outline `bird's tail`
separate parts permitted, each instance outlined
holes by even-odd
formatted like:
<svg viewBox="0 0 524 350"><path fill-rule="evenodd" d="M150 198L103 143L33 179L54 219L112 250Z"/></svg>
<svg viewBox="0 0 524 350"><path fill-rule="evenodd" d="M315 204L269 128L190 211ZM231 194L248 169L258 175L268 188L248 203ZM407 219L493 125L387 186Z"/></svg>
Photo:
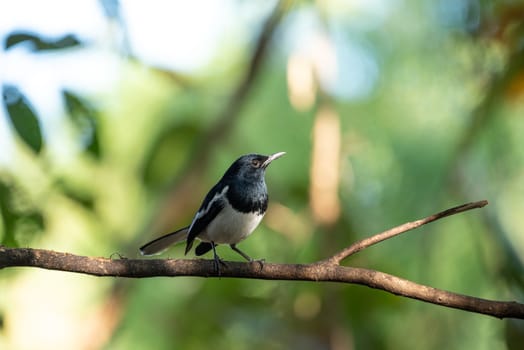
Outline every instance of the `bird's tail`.
<svg viewBox="0 0 524 350"><path fill-rule="evenodd" d="M163 252L167 249L172 245L179 242L186 240L189 231L189 227L186 227L173 232L160 237L152 241L147 243L139 248L141 254L146 256L159 254Z"/></svg>

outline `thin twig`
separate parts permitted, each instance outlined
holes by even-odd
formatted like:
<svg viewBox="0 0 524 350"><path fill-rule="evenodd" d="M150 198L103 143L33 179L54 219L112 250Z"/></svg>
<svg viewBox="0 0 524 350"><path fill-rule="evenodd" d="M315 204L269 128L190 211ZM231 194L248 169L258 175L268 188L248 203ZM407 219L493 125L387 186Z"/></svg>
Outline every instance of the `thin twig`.
<svg viewBox="0 0 524 350"><path fill-rule="evenodd" d="M425 218L410 222L401 225L356 242L327 259L326 260L333 264L340 264L341 261L354 254L366 248L388 239L437 220L473 209L485 207L488 203L487 199L481 201L473 202L454 207L432 215Z"/></svg>

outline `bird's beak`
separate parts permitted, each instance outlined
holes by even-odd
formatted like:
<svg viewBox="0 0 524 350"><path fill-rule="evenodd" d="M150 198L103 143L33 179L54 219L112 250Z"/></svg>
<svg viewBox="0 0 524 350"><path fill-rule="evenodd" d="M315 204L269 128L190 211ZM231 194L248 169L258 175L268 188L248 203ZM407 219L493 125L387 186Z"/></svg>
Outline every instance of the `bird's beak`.
<svg viewBox="0 0 524 350"><path fill-rule="evenodd" d="M274 160L282 156L287 152L280 152L270 155L262 165L263 168L265 168Z"/></svg>

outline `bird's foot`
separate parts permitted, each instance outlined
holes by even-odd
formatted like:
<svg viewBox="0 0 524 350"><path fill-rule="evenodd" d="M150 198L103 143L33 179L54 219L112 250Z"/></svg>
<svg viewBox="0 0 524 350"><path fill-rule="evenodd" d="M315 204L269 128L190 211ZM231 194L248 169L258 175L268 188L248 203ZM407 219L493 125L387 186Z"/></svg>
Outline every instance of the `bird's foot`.
<svg viewBox="0 0 524 350"><path fill-rule="evenodd" d="M220 277L221 276L221 272L220 265L222 265L225 267L227 267L228 266L226 262L219 257L217 256L216 255L213 261L216 274Z"/></svg>
<svg viewBox="0 0 524 350"><path fill-rule="evenodd" d="M265 262L265 259L250 259L249 263L251 264L256 263L258 263L260 268L260 270L262 270L264 266Z"/></svg>

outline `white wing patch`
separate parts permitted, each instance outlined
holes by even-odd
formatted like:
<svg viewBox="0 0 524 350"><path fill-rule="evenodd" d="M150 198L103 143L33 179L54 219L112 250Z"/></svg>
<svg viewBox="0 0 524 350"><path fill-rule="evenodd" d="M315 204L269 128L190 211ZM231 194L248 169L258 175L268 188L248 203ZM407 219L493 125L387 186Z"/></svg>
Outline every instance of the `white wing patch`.
<svg viewBox="0 0 524 350"><path fill-rule="evenodd" d="M200 218L208 213L211 207L216 201L221 199L224 198L229 188L229 186L225 186L222 190L221 192L217 192L214 196L209 202L206 207L199 210L193 219L188 231L192 231L191 230L195 222Z"/></svg>

